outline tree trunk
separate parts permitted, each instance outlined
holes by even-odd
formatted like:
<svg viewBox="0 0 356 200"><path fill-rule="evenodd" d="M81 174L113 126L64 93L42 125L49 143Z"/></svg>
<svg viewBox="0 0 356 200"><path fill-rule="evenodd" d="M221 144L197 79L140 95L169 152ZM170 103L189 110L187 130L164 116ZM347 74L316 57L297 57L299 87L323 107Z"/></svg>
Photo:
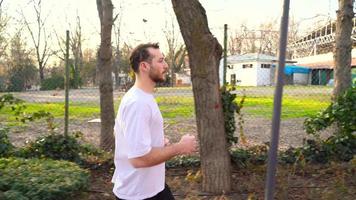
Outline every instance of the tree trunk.
<svg viewBox="0 0 356 200"><path fill-rule="evenodd" d="M207 192L217 193L228 192L231 190L231 165L226 140L222 107L221 95L219 89L218 67L222 52L222 48L215 37L214 38L209 29L206 15L204 9L198 0L172 0L173 6L181 31L184 40L188 51L194 95L197 126L200 145L201 169L203 177L202 189Z"/></svg>
<svg viewBox="0 0 356 200"><path fill-rule="evenodd" d="M112 72L111 57L112 59L111 38L111 33L113 21L113 5L111 0L97 0L97 7L99 15L101 26L101 42L98 57L98 72L100 96L101 120L101 137L100 144L101 148L107 151L110 151L114 149L114 139L113 135L114 119L113 93Z"/></svg>
<svg viewBox="0 0 356 200"><path fill-rule="evenodd" d="M43 67L39 67L40 83L41 81L41 84L44 79L44 68Z"/></svg>
<svg viewBox="0 0 356 200"><path fill-rule="evenodd" d="M334 78L335 82L334 87L333 96L334 100L338 95L342 94L345 90L351 87L351 57L352 43L351 36L353 25L353 15L354 17L353 6L354 0L339 0L339 9L337 12L336 33L335 40L336 42L334 52L334 61L335 65L334 72Z"/></svg>

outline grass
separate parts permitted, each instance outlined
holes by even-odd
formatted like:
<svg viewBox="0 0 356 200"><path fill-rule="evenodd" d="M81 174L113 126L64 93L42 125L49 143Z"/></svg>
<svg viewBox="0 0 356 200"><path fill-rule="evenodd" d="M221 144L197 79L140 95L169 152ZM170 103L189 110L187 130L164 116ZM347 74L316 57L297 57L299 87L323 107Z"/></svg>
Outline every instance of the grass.
<svg viewBox="0 0 356 200"><path fill-rule="evenodd" d="M306 117L314 115L329 105L330 101L330 96L328 96L326 92L315 90L317 92L305 94L301 91L300 96L298 93L293 95L286 93L283 98L282 107L282 119ZM194 100L192 96L158 96L156 100L165 119L188 118L194 117ZM273 95L257 96L248 95L245 100L243 111L248 115L254 117L258 117L271 118L273 109ZM71 102L69 108L69 113L70 119L87 119L100 117L100 108L99 103L94 102L92 103ZM25 112L30 113L42 110L49 111L57 118L63 118L64 114L64 103L26 103L27 107ZM0 118L3 122L6 119L11 122L17 121L12 117L11 110L8 106L0 110ZM117 100L114 105L115 112L117 111L120 100ZM237 102L240 97L237 97Z"/></svg>
<svg viewBox="0 0 356 200"><path fill-rule="evenodd" d="M282 119L306 117L312 116L324 109L329 105L329 102L325 102L313 99L307 98L298 98L284 97L282 101L282 111L281 115ZM273 113L273 97L246 97L243 110L248 114L254 116L269 118L271 118ZM239 98L236 99L239 100Z"/></svg>

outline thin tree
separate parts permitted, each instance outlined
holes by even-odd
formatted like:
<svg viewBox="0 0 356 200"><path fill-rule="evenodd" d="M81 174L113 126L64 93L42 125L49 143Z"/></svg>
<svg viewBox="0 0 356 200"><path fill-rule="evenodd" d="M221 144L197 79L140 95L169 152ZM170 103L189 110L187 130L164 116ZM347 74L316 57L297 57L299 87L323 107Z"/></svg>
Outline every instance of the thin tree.
<svg viewBox="0 0 356 200"><path fill-rule="evenodd" d="M121 57L121 48L120 44L121 40L121 26L122 24L123 8L121 4L119 7L119 12L114 19L114 33L115 37L114 52L114 57L112 65L112 69L115 77L115 88L118 88L120 85L121 80L120 79L119 72L120 74L122 70L121 67L120 59Z"/></svg>
<svg viewBox="0 0 356 200"><path fill-rule="evenodd" d="M231 190L231 167L230 158L227 146L224 125L224 120L222 106L221 94L219 90L219 82L218 69L219 63L222 53L222 48L215 37L210 32L205 11L198 0L172 0L173 8L177 18L184 41L188 52L194 96L196 117L198 133L200 144L201 170L203 178L202 189L207 192L217 193L228 192Z"/></svg>
<svg viewBox="0 0 356 200"><path fill-rule="evenodd" d="M170 68L171 72L171 78L170 76L171 86L175 85L174 84L174 73L179 73L183 69L185 56L186 56L186 50L185 45L180 42L179 37L179 32L176 28L173 17L172 16L170 23L166 22L165 28L163 30L166 40L168 48L168 51L166 56L166 60Z"/></svg>
<svg viewBox="0 0 356 200"><path fill-rule="evenodd" d="M6 36L5 37L8 24L9 18L4 14L3 9L1 6L3 2L3 0L1 0L0 3L0 59L4 56L6 55L6 50L9 43Z"/></svg>
<svg viewBox="0 0 356 200"><path fill-rule="evenodd" d="M112 69L112 53L111 36L113 21L113 5L111 0L97 0L97 8L101 26L101 41L98 56L97 64L99 84L100 95L101 121L101 132L100 145L103 150L110 151L114 149L114 136L113 138L114 119L113 92Z"/></svg>
<svg viewBox="0 0 356 200"><path fill-rule="evenodd" d="M43 18L42 8L42 4L41 0L31 0L35 13L36 20L36 24L35 28L31 26L31 24L27 19L22 10L22 13L21 11L22 18L24 21L26 27L30 34L35 50L36 57L36 61L38 66L40 78L42 82L44 78L44 70L46 67L49 58L51 57L52 53L50 47L49 41L51 37L51 35L46 32L46 21L48 17L49 16Z"/></svg>
<svg viewBox="0 0 356 200"><path fill-rule="evenodd" d="M83 42L81 27L80 18L77 14L77 19L76 28L74 32L75 33L71 33L70 42L70 47L72 51L74 61L73 64L73 87L76 89L81 85L80 80L81 82L80 73L80 72L83 67L83 59L82 44L82 40Z"/></svg>
<svg viewBox="0 0 356 200"><path fill-rule="evenodd" d="M334 87L333 94L334 99L341 94L347 89L351 87L351 59L352 41L351 36L353 25L353 19L354 15L353 8L354 0L338 0L339 9L337 12L336 33L335 37L334 60L334 73L335 83Z"/></svg>

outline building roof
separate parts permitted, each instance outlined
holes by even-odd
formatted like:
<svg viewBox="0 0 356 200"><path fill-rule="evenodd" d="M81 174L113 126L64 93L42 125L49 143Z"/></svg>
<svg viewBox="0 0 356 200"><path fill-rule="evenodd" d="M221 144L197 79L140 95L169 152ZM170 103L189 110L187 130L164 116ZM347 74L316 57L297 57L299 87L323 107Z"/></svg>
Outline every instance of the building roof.
<svg viewBox="0 0 356 200"><path fill-rule="evenodd" d="M278 58L274 56L264 54L254 53L248 53L250 54L238 55L231 55L227 57L227 63L230 64L246 62L252 62L250 61L257 62L255 61L264 62L278 62ZM295 61L287 60L285 61L288 63L295 63Z"/></svg>
<svg viewBox="0 0 356 200"><path fill-rule="evenodd" d="M334 62L333 60L327 60L325 61L309 63L298 63L298 65L301 65L307 67L311 69L333 69L335 67ZM351 65L353 68L356 67L356 58L352 58Z"/></svg>

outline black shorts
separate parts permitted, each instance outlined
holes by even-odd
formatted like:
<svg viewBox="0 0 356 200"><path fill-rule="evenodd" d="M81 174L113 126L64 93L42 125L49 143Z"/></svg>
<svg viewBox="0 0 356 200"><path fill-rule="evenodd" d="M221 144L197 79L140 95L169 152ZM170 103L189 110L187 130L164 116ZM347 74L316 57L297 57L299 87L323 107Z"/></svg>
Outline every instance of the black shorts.
<svg viewBox="0 0 356 200"><path fill-rule="evenodd" d="M165 186L164 190L159 193L156 195L150 198L144 199L147 200L175 200L175 198L174 198L172 193L168 185L166 183ZM117 197L116 197L116 200L123 200L125 199L121 199Z"/></svg>

